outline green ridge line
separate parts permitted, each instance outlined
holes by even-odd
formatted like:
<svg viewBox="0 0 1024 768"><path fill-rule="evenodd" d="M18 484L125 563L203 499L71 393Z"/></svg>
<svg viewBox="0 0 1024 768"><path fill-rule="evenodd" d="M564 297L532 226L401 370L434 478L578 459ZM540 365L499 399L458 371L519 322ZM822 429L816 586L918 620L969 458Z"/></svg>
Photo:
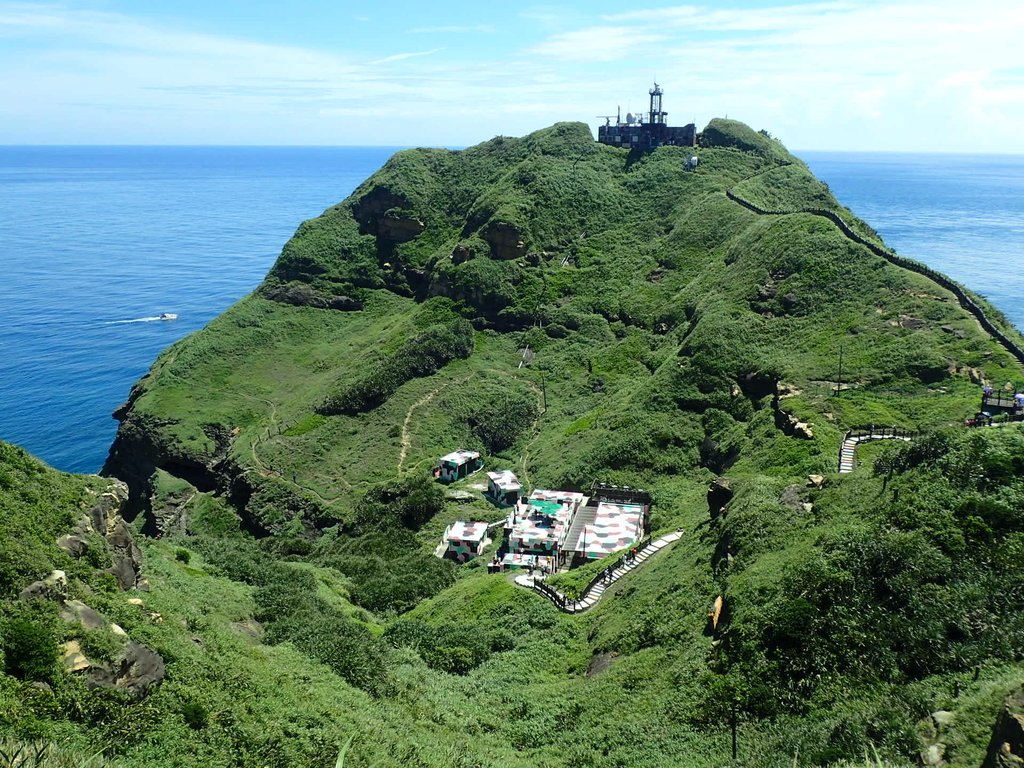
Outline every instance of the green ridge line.
<svg viewBox="0 0 1024 768"><path fill-rule="evenodd" d="M1024 350L997 328L987 316L982 308L966 293L962 287L944 275L919 262L898 255L890 249L882 247L866 239L852 230L846 222L833 211L813 208L790 211L776 211L764 209L736 194L732 189L727 189L726 194L729 199L759 215L780 216L804 213L826 218L838 227L847 238L869 249L872 253L885 259L894 265L922 275L954 294L957 298L962 308L972 314L986 332L998 342L1021 363L1024 364Z"/></svg>

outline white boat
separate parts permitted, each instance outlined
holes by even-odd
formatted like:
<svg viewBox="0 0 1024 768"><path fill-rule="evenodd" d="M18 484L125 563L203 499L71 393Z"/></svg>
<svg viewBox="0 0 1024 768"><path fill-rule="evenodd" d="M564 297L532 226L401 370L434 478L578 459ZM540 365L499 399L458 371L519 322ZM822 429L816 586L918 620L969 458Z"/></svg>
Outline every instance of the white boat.
<svg viewBox="0 0 1024 768"><path fill-rule="evenodd" d="M168 321L177 319L178 315L174 313L162 313L158 319L160 320L164 320Z"/></svg>

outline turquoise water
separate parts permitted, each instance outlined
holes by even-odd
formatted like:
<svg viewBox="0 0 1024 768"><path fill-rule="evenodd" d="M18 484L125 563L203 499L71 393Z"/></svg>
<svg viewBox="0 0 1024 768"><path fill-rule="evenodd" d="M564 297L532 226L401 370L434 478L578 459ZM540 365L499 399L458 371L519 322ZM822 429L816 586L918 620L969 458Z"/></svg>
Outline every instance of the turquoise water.
<svg viewBox="0 0 1024 768"><path fill-rule="evenodd" d="M268 148L0 147L0 438L20 444L58 468L89 473L100 469L117 426L110 415L164 346L201 327L258 284L297 225L345 197L392 154L388 148ZM817 175L828 183L841 201L876 228L899 253L927 262L989 297L1020 327L1024 319L1024 158L800 153ZM175 321L152 320L163 312L179 314Z"/></svg>

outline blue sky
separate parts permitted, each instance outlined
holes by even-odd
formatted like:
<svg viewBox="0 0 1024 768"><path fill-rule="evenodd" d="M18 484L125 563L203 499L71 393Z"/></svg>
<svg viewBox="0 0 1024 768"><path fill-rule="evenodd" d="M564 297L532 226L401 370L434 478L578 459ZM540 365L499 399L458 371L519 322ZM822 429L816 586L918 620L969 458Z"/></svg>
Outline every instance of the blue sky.
<svg viewBox="0 0 1024 768"><path fill-rule="evenodd" d="M791 148L947 152L1024 152L1024 10L1016 0L837 0L813 1L721 0L712 3L644 2L485 3L442 0L431 2L176 0L173 4L122 0L69 0L57 3L0 1L0 143L170 144L469 145L499 134L520 135L560 120L581 120L597 126L597 115L646 108L646 92L655 77L664 88L670 123L705 122L726 114L777 135Z"/></svg>

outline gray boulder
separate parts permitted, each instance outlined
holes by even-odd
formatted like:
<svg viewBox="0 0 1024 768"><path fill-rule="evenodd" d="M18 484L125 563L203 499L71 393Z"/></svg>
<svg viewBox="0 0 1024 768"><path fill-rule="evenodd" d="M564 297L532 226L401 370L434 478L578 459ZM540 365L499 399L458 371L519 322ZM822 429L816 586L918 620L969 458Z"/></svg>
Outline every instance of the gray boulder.
<svg viewBox="0 0 1024 768"><path fill-rule="evenodd" d="M108 622L101 614L79 600L68 600L63 605L60 614L61 618L69 623L76 623L88 630L102 629L106 627Z"/></svg>
<svg viewBox="0 0 1024 768"><path fill-rule="evenodd" d="M35 598L61 600L67 597L68 591L68 583L66 573L62 570L53 570L49 576L33 583L21 591L20 598L26 600Z"/></svg>

